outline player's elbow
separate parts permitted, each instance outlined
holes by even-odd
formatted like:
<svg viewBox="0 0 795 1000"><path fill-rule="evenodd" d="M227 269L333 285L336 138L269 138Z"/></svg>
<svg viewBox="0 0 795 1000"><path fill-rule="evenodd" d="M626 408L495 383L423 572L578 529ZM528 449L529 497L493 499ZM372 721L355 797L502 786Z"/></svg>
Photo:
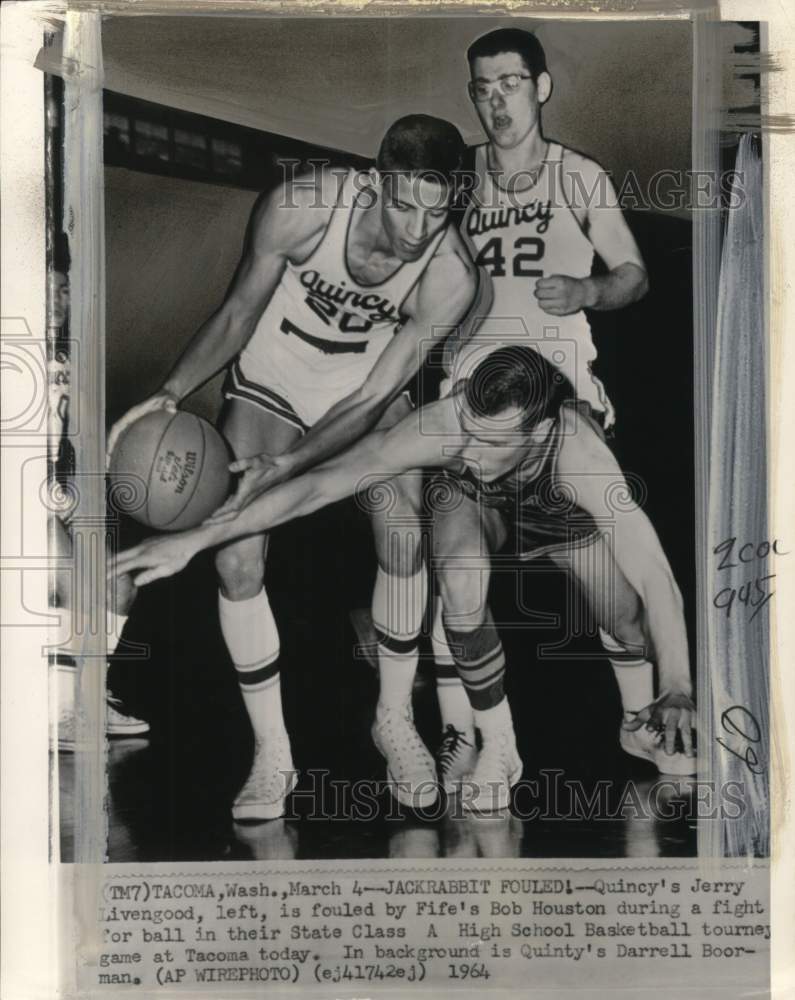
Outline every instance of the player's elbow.
<svg viewBox="0 0 795 1000"><path fill-rule="evenodd" d="M644 597L644 603L662 605L670 608L676 616L684 615L684 601L670 565L662 550L649 554L646 561L645 573L647 581Z"/></svg>
<svg viewBox="0 0 795 1000"><path fill-rule="evenodd" d="M666 572L667 584L672 602L676 609L677 613L684 615L684 603L683 596L671 569L666 560Z"/></svg>
<svg viewBox="0 0 795 1000"><path fill-rule="evenodd" d="M648 274L645 268L639 264L634 263L629 265L632 271L633 285L633 301L637 301L643 298L649 292L650 286Z"/></svg>

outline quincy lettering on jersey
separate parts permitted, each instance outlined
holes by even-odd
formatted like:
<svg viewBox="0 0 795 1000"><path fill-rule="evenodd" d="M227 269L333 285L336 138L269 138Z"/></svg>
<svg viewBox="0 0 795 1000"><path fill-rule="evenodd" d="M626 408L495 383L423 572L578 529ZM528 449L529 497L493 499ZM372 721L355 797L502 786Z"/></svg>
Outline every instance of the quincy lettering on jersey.
<svg viewBox="0 0 795 1000"><path fill-rule="evenodd" d="M300 272L300 282L307 291L306 303L327 326L336 323L342 333L368 332L375 323L390 323L396 325L400 322L399 308L387 298L372 292L363 294L358 290L346 287L346 279L342 280L339 285L326 279L315 269L311 268Z"/></svg>
<svg viewBox="0 0 795 1000"><path fill-rule="evenodd" d="M596 354L587 318L582 311L566 316L552 316L542 310L533 293L537 279L555 274L583 277L591 276L595 252L565 194L572 186L564 171L564 149L558 143L550 143L546 157L534 178L528 172L522 175L522 187L517 182L506 188L499 186L487 165L487 145L478 146L474 152L474 186L468 194L460 229L485 280L480 282L483 291L467 319L467 340L488 319L492 328L495 323L522 320L529 343L563 371L575 387L578 397L589 403L595 411L606 414L609 425L613 411L600 381L590 370Z"/></svg>
<svg viewBox="0 0 795 1000"><path fill-rule="evenodd" d="M466 234L471 237L483 235L494 230L502 229L510 226L535 224L535 232L540 235L547 232L552 216L551 201L536 199L526 204L490 209L482 208L474 203L466 219Z"/></svg>

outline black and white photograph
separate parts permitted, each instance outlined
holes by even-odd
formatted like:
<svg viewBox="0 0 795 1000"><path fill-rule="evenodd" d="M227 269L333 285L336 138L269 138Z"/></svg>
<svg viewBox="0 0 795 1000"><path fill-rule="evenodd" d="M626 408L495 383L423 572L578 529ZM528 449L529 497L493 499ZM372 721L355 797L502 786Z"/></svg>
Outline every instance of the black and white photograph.
<svg viewBox="0 0 795 1000"><path fill-rule="evenodd" d="M788 877L787 641L792 583L786 421L790 295L785 178L795 124L786 104L795 40L772 3L621 4L413 5L195 0L39 0L2 9L2 191L2 874L3 996L260 995L379 1000L399 995L635 996L778 996Z"/></svg>
<svg viewBox="0 0 795 1000"><path fill-rule="evenodd" d="M686 21L588 23L482 18L301 19L109 18L103 26L108 517L109 637L106 696L108 861L429 857L690 857L697 854L697 776L693 212L753 208L734 168L739 155L758 161L759 145L729 134L721 149L723 171L706 186L691 176L693 27ZM62 854L67 860L74 835L75 674L67 643L57 652ZM758 49L758 30L747 24L725 26L728 46ZM723 786L714 789L709 814L742 808ZM56 539L69 552L68 517L52 517ZM69 608L68 580L56 587L56 603ZM763 581L745 605L765 602Z"/></svg>

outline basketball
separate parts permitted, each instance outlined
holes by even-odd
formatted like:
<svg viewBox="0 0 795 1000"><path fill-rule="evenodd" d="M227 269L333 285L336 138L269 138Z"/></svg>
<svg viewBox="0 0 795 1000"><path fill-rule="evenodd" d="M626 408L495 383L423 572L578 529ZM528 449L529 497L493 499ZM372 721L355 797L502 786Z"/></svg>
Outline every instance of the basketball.
<svg viewBox="0 0 795 1000"><path fill-rule="evenodd" d="M228 497L231 477L228 467L231 457L225 441L215 428L203 419L189 412L159 410L143 416L125 430L111 456L110 471L112 485L111 502L116 509L123 511L141 523L160 530L174 531L197 526Z"/></svg>

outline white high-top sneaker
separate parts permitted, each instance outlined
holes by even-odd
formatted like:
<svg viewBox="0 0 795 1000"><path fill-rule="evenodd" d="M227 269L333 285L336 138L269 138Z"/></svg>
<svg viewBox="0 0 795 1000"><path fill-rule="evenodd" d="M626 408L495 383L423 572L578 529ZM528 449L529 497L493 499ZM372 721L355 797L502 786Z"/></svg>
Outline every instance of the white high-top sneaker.
<svg viewBox="0 0 795 1000"><path fill-rule="evenodd" d="M389 790L400 802L413 808L423 808L433 804L439 795L434 760L415 728L411 706L407 705L400 708L387 708L379 711L371 731L374 744L386 761Z"/></svg>

